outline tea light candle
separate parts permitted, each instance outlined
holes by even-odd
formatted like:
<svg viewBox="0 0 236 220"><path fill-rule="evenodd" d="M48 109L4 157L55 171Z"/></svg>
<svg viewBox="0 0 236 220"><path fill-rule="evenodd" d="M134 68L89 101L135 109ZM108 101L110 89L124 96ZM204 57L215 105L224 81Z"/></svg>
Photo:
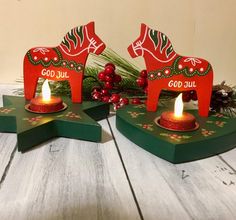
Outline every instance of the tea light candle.
<svg viewBox="0 0 236 220"><path fill-rule="evenodd" d="M175 102L175 108L174 112L172 111L167 111L162 113L160 117L159 124L163 127L170 130L183 131L191 130L195 130L196 126L196 119L192 114L184 112L183 111L182 92L177 98Z"/></svg>
<svg viewBox="0 0 236 220"><path fill-rule="evenodd" d="M37 113L51 113L59 111L63 109L64 107L62 99L59 97L51 96L51 91L48 82L48 80L45 80L42 87L42 96L34 97L36 98L31 99L29 106L29 110L30 110Z"/></svg>

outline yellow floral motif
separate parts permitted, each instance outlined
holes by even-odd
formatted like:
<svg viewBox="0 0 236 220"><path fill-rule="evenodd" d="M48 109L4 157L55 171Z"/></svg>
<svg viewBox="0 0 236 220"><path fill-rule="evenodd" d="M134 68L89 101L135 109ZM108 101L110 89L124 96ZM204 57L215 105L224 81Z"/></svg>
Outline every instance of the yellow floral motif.
<svg viewBox="0 0 236 220"><path fill-rule="evenodd" d="M204 137L207 137L212 135L216 133L215 131L209 130L203 128L202 130L201 128L201 132Z"/></svg>
<svg viewBox="0 0 236 220"><path fill-rule="evenodd" d="M35 116L37 117L27 118L23 118L22 120L28 121L31 125L35 125L44 117L40 116Z"/></svg>
<svg viewBox="0 0 236 220"><path fill-rule="evenodd" d="M220 113L215 113L217 114L212 115L213 117L222 118L228 119L230 118Z"/></svg>
<svg viewBox="0 0 236 220"><path fill-rule="evenodd" d="M132 118L136 118L140 115L141 115L145 114L143 113L132 111L127 111L128 113L128 115L129 113Z"/></svg>
<svg viewBox="0 0 236 220"><path fill-rule="evenodd" d="M180 142L180 141L184 139L188 139L192 137L193 136L185 135L174 134L176 133L172 134L168 133L160 133L160 137L161 136L167 137L173 140L174 141Z"/></svg>
<svg viewBox="0 0 236 220"><path fill-rule="evenodd" d="M211 124L215 124L217 126L223 128L221 127L225 127L223 126L228 122L222 121L214 121L216 122L212 121L207 121L207 123Z"/></svg>
<svg viewBox="0 0 236 220"><path fill-rule="evenodd" d="M81 116L78 114L71 112L66 112L68 113L64 115L64 114L59 115L56 117L64 117L77 119L81 119Z"/></svg>
<svg viewBox="0 0 236 220"><path fill-rule="evenodd" d="M146 129L150 131L153 131L153 125L151 124L136 124L139 126L143 128L144 129Z"/></svg>
<svg viewBox="0 0 236 220"><path fill-rule="evenodd" d="M1 108L0 111L0 113L4 113L7 114L16 109L14 108Z"/></svg>
<svg viewBox="0 0 236 220"><path fill-rule="evenodd" d="M142 104L134 106L134 108L137 108L141 109L146 107L145 104Z"/></svg>

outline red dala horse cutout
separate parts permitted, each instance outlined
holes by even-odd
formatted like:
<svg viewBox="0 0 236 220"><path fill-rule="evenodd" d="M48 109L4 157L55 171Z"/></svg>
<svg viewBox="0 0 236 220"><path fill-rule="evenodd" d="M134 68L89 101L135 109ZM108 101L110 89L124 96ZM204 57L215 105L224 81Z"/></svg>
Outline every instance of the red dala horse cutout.
<svg viewBox="0 0 236 220"><path fill-rule="evenodd" d="M148 83L147 106L147 111L156 111L159 97L161 90L164 89L178 91L196 90L198 101L199 115L204 117L208 116L209 109L212 90L213 78L213 71L211 66L208 61L200 58L181 56L174 51L171 43L167 36L161 32L150 28L144 24L141 24L141 34L128 48L129 55L134 58L139 56L143 56L145 61L146 67L148 74Z"/></svg>
<svg viewBox="0 0 236 220"><path fill-rule="evenodd" d="M77 27L68 32L59 46L55 47L38 47L30 49L25 56L24 61L24 91L25 97L28 101L34 97L37 85L38 78L42 78L59 81L64 80L68 80L71 88L72 102L81 103L82 101L82 89L83 73L85 68L85 64L89 53L94 53L98 55L105 49L105 44L101 40L95 33L94 26L94 22L91 22L86 25Z"/></svg>

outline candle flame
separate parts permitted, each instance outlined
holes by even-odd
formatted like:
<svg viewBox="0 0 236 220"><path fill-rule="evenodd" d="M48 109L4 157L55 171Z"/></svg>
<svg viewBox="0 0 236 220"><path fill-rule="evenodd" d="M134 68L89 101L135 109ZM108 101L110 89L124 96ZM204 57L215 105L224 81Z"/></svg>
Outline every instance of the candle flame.
<svg viewBox="0 0 236 220"><path fill-rule="evenodd" d="M51 91L49 85L48 80L46 79L43 84L42 87L42 97L43 101L50 101L51 97Z"/></svg>
<svg viewBox="0 0 236 220"><path fill-rule="evenodd" d="M180 94L179 95L176 99L174 109L174 113L175 117L182 117L183 111L183 104L182 97L182 93Z"/></svg>

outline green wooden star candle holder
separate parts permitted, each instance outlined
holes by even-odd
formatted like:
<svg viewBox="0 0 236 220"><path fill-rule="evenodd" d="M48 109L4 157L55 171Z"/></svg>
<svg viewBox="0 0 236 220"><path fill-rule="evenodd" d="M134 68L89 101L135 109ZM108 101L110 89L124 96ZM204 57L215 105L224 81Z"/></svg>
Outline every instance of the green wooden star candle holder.
<svg viewBox="0 0 236 220"><path fill-rule="evenodd" d="M59 112L44 114L36 113L28 111L25 108L29 103L24 97L8 96L3 95L3 106L5 107L0 108L0 132L10 132L17 133L18 151L24 152L30 148L54 137L64 137L97 142L101 142L102 127L95 121L105 118L109 113L109 105L102 103L85 101L80 104L71 102L70 98L63 98L63 101L67 104L67 108L64 110Z"/></svg>

